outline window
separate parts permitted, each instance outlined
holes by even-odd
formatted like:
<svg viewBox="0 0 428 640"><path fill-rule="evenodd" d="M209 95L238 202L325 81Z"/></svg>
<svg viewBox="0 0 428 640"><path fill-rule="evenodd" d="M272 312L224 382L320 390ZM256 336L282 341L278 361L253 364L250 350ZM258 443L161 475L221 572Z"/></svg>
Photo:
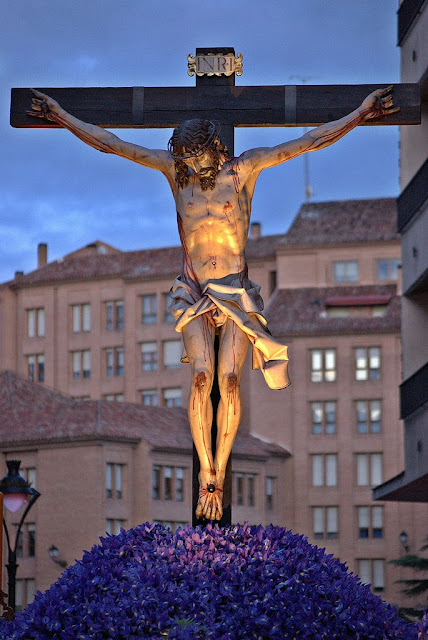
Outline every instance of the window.
<svg viewBox="0 0 428 640"><path fill-rule="evenodd" d="M316 435L325 434L330 435L336 433L336 401L327 401L325 402L311 402L312 426L312 434Z"/></svg>
<svg viewBox="0 0 428 640"><path fill-rule="evenodd" d="M110 499L111 498L122 499L123 495L123 486L124 464L108 463L107 462L105 470L105 476L106 498Z"/></svg>
<svg viewBox="0 0 428 640"><path fill-rule="evenodd" d="M274 498L275 480L277 480L273 477L266 477L266 482L265 486L266 494L265 492L266 508L268 510L272 510L274 507Z"/></svg>
<svg viewBox="0 0 428 640"><path fill-rule="evenodd" d="M165 369L171 369L180 368L181 366L182 343L181 340L168 340L163 342L163 361Z"/></svg>
<svg viewBox="0 0 428 640"><path fill-rule="evenodd" d="M106 349L106 377L119 376L124 376L124 349L120 347Z"/></svg>
<svg viewBox="0 0 428 640"><path fill-rule="evenodd" d="M36 591L35 580L31 578L32 579L17 579L16 582L15 610L18 612L23 611L27 605L31 603L34 598Z"/></svg>
<svg viewBox="0 0 428 640"><path fill-rule="evenodd" d="M311 351L311 382L334 382L336 379L336 351L333 347L329 349L315 349Z"/></svg>
<svg viewBox="0 0 428 640"><path fill-rule="evenodd" d="M371 347L365 348L355 348L355 378L357 381L374 380L378 380L380 377L381 355L381 351L379 347Z"/></svg>
<svg viewBox="0 0 428 640"><path fill-rule="evenodd" d="M254 506L255 504L255 475L253 474L248 474L247 477L247 502L248 506Z"/></svg>
<svg viewBox="0 0 428 640"><path fill-rule="evenodd" d="M171 294L167 293L163 295L164 317L164 322L167 323L173 323L176 321L175 320L168 308L168 304L170 303L171 299L170 295Z"/></svg>
<svg viewBox="0 0 428 640"><path fill-rule="evenodd" d="M28 376L31 381L43 382L45 378L45 365L44 354L38 354L34 355L27 355L27 364Z"/></svg>
<svg viewBox="0 0 428 640"><path fill-rule="evenodd" d="M119 376L123 376L124 374L124 349L119 347L115 349L116 361L116 375Z"/></svg>
<svg viewBox="0 0 428 640"><path fill-rule="evenodd" d="M35 557L36 531L36 525L33 523L26 523L22 528L18 537L17 542L16 553L18 558L29 557Z"/></svg>
<svg viewBox="0 0 428 640"><path fill-rule="evenodd" d="M37 487L36 486L36 468L32 467L29 467L25 468L21 468L19 472L26 480L30 485L33 488Z"/></svg>
<svg viewBox="0 0 428 640"><path fill-rule="evenodd" d="M338 539L338 507L334 506L330 506L326 507L312 507L313 527L313 534L315 539Z"/></svg>
<svg viewBox="0 0 428 640"><path fill-rule="evenodd" d="M124 402L124 395L123 393L120 393L116 394L107 394L103 396L104 399L111 402Z"/></svg>
<svg viewBox="0 0 428 640"><path fill-rule="evenodd" d="M317 454L311 456L312 460L312 485L315 487L328 486L337 486L337 454Z"/></svg>
<svg viewBox="0 0 428 640"><path fill-rule="evenodd" d="M89 302L84 304L80 304L72 305L72 325L73 333L88 332L91 330L91 310Z"/></svg>
<svg viewBox="0 0 428 640"><path fill-rule="evenodd" d="M119 330L123 329L124 323L124 307L122 299L117 301L109 301L105 303L106 330Z"/></svg>
<svg viewBox="0 0 428 640"><path fill-rule="evenodd" d="M153 500L162 500L183 502L185 498L184 494L185 476L185 469L181 467L154 465L152 473L152 496Z"/></svg>
<svg viewBox="0 0 428 640"><path fill-rule="evenodd" d="M167 466L168 467L164 467L163 471L164 481L164 499L167 500L172 500L172 476L173 472L171 467Z"/></svg>
<svg viewBox="0 0 428 640"><path fill-rule="evenodd" d="M157 390L155 389L148 389L141 391L141 400L143 405L146 406L157 406L158 404L158 399Z"/></svg>
<svg viewBox="0 0 428 640"><path fill-rule="evenodd" d="M41 337L45 336L45 308L36 308L34 309L27 309L27 333L28 337L34 337L36 336Z"/></svg>
<svg viewBox="0 0 428 640"><path fill-rule="evenodd" d="M376 434L381 432L381 400L360 400L355 403L356 408L357 428L357 432L362 434L369 433Z"/></svg>
<svg viewBox="0 0 428 640"><path fill-rule="evenodd" d="M234 503L239 506L243 505L248 506L255 506L255 474L250 473L234 472L233 475L233 489Z"/></svg>
<svg viewBox="0 0 428 640"><path fill-rule="evenodd" d="M28 551L28 555L31 557L35 557L36 541L36 525L33 523L28 523L27 526Z"/></svg>
<svg viewBox="0 0 428 640"><path fill-rule="evenodd" d="M378 539L383 538L383 506L357 506L358 530L358 537L363 539L372 538L376 538Z"/></svg>
<svg viewBox="0 0 428 640"><path fill-rule="evenodd" d="M176 501L180 502L184 501L184 468L175 468L175 491Z"/></svg>
<svg viewBox="0 0 428 640"><path fill-rule="evenodd" d="M163 402L166 407L182 407L182 392L180 387L176 387L172 388L163 389L162 393L163 395Z"/></svg>
<svg viewBox="0 0 428 640"><path fill-rule="evenodd" d="M20 558L24 557L24 533L21 528L21 530L17 539L16 552L17 557Z"/></svg>
<svg viewBox="0 0 428 640"><path fill-rule="evenodd" d="M381 484L383 475L382 470L383 462L381 453L363 453L359 454L356 454L357 462L357 486L375 486Z"/></svg>
<svg viewBox="0 0 428 640"><path fill-rule="evenodd" d="M362 583L371 584L374 591L377 592L382 592L385 588L385 561L382 559L360 559L358 562L358 574Z"/></svg>
<svg viewBox="0 0 428 640"><path fill-rule="evenodd" d="M152 479L152 496L153 500L161 500L161 472L162 470L160 466L155 465L153 468Z"/></svg>
<svg viewBox="0 0 428 640"><path fill-rule="evenodd" d="M376 260L376 279L381 281L388 280L397 280L398 274L398 269L400 265L400 260L394 258L392 259L380 259Z"/></svg>
<svg viewBox="0 0 428 640"><path fill-rule="evenodd" d="M90 378L91 373L90 350L85 350L81 351L76 351L72 352L72 365L73 377L75 380L83 378Z"/></svg>
<svg viewBox="0 0 428 640"><path fill-rule="evenodd" d="M107 534L114 535L118 535L123 527L124 529L125 527L126 521L122 519L106 519L106 527L105 531Z"/></svg>
<svg viewBox="0 0 428 640"><path fill-rule="evenodd" d="M353 260L351 261L337 261L333 262L334 282L359 282L359 266L358 261Z"/></svg>
<svg viewBox="0 0 428 640"><path fill-rule="evenodd" d="M142 296L142 324L155 324L157 321L157 298L156 294L148 294Z"/></svg>
<svg viewBox="0 0 428 640"><path fill-rule="evenodd" d="M153 371L157 369L158 360L157 353L157 342L145 342L141 344L141 370L144 372L149 371Z"/></svg>

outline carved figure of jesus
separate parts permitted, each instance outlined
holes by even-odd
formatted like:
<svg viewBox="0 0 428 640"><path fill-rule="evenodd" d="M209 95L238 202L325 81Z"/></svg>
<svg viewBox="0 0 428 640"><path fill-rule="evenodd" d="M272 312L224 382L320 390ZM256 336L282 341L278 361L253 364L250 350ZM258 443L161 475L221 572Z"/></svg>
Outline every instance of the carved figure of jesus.
<svg viewBox="0 0 428 640"><path fill-rule="evenodd" d="M176 204L178 227L183 250L182 272L172 287L170 309L176 320L176 330L182 333L186 361L190 362L192 378L188 407L190 427L200 463L199 494L196 515L212 520L221 520L223 489L226 467L239 425L241 413L240 379L249 344L253 350L253 368L260 368L270 388L281 389L289 385L287 347L278 343L268 332L258 285L248 279L245 251L250 219L252 198L257 179L262 170L282 163L307 152L319 150L332 144L365 120L399 111L393 106L392 87L372 92L356 110L342 118L311 130L299 138L270 148L257 148L245 151L238 157L230 157L225 146L221 142L218 124L205 120L187 120L175 129L166 150L149 149L124 141L100 127L83 122L65 111L57 102L46 95L34 90L31 115L48 118L66 128L87 144L102 152L112 153L163 173L168 181ZM220 397L217 418L218 431L215 458L211 446L212 408L210 396L214 373L214 340L219 333L218 378Z"/></svg>

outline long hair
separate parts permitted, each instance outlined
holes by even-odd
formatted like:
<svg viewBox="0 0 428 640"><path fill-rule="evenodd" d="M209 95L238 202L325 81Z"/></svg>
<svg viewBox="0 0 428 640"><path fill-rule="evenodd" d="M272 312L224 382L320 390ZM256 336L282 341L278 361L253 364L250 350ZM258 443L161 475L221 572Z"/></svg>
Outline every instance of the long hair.
<svg viewBox="0 0 428 640"><path fill-rule="evenodd" d="M168 147L174 159L175 167L175 179L179 189L187 186L189 179L188 168L183 158L197 156L205 152L209 154L212 160L213 172L211 176L201 178L201 186L203 190L214 187L215 182L215 178L219 170L220 160L220 154L225 155L229 160L229 155L226 146L221 143L218 133L219 127L211 121L200 119L192 119L185 121L175 128L172 136L169 142Z"/></svg>

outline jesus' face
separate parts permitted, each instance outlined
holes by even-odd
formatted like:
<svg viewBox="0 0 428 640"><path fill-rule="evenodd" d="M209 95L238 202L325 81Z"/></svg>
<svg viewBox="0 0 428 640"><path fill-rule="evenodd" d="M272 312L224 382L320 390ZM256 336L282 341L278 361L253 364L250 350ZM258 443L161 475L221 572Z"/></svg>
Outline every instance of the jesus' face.
<svg viewBox="0 0 428 640"><path fill-rule="evenodd" d="M204 174L206 169L213 169L213 158L211 154L207 151L202 154L194 157L184 158L183 162L198 175ZM184 147L183 148L185 154L186 151Z"/></svg>

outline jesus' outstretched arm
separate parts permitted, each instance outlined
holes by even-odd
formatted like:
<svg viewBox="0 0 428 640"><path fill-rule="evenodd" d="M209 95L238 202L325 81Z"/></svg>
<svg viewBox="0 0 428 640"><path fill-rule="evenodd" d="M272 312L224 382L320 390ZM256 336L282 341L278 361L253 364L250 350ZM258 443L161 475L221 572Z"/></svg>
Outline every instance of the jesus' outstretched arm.
<svg viewBox="0 0 428 640"><path fill-rule="evenodd" d="M102 152L115 154L133 161L144 166L164 172L174 164L169 152L165 150L149 149L123 140L112 133L98 126L84 122L73 116L66 111L50 96L33 89L34 97L32 101L32 110L27 112L30 116L43 117L58 123L88 145Z"/></svg>
<svg viewBox="0 0 428 640"><path fill-rule="evenodd" d="M339 120L333 121L310 130L301 137L269 148L257 148L244 152L241 157L245 161L250 161L256 171L277 165L307 152L320 150L334 143L357 126L366 120L391 114L400 110L393 105L392 92L393 86L383 89L379 89L369 94L358 108Z"/></svg>

